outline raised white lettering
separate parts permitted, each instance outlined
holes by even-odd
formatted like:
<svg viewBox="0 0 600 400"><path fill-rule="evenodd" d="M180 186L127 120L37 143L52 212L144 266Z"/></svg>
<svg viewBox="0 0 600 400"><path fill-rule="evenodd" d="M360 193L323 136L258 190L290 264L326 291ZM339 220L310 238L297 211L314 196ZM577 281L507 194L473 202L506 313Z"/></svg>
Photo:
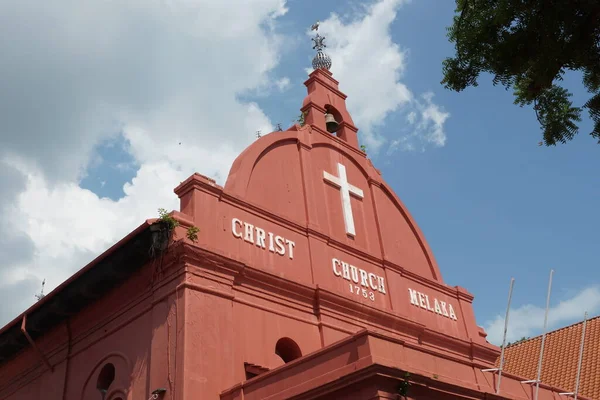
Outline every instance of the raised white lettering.
<svg viewBox="0 0 600 400"><path fill-rule="evenodd" d="M231 223L231 230L234 237L256 245L256 247L263 249L267 249L271 252L276 253L282 256L287 254L290 260L294 258L294 250L296 245L294 241L287 239L283 237L267 231L248 222L244 222L237 218L232 218Z"/></svg>
<svg viewBox="0 0 600 400"><path fill-rule="evenodd" d="M287 239L286 238L285 242L288 246L288 254L290 259L293 259L293 249L295 245L295 243L294 242Z"/></svg>
<svg viewBox="0 0 600 400"><path fill-rule="evenodd" d="M409 288L409 293L411 301L411 304L418 306L418 292L414 290Z"/></svg>
<svg viewBox="0 0 600 400"><path fill-rule="evenodd" d="M438 314L442 314L442 313L439 302L436 298L434 303L435 311Z"/></svg>
<svg viewBox="0 0 600 400"><path fill-rule="evenodd" d="M284 239L280 236L276 235L278 236L275 236L275 242L277 249L276 248L276 253L280 255L284 255L285 254Z"/></svg>
<svg viewBox="0 0 600 400"><path fill-rule="evenodd" d="M371 273L368 274L369 280L369 285L371 289L376 290L378 289L377 284L377 277L375 274Z"/></svg>
<svg viewBox="0 0 600 400"><path fill-rule="evenodd" d="M427 309L426 303L425 302L425 298L424 294L419 292L418 294L419 296L419 303L422 308Z"/></svg>
<svg viewBox="0 0 600 400"><path fill-rule="evenodd" d="M425 294L413 289L409 288L409 294L410 304L424 309L434 313L451 319L455 321L458 320L454 309L452 305L446 302L439 300L433 296L430 301L429 295ZM433 308L431 305L433 301Z"/></svg>
<svg viewBox="0 0 600 400"><path fill-rule="evenodd" d="M359 283L359 279L358 270L356 266L350 265L350 269L352 280L355 283Z"/></svg>
<svg viewBox="0 0 600 400"><path fill-rule="evenodd" d="M445 316L449 316L447 311L446 308L446 302L441 301L440 303L442 311L442 314Z"/></svg>
<svg viewBox="0 0 600 400"><path fill-rule="evenodd" d="M451 304L448 304L449 316L451 319L456 320L457 320L457 318L453 308Z"/></svg>
<svg viewBox="0 0 600 400"><path fill-rule="evenodd" d="M429 298L426 294L425 296L426 300L427 308L429 311L433 311L433 310L430 305Z"/></svg>
<svg viewBox="0 0 600 400"><path fill-rule="evenodd" d="M232 221L232 232L234 236L238 238L242 238L242 234L241 233L237 231L237 225L239 225L241 229L242 225L242 221L236 218L233 218Z"/></svg>
<svg viewBox="0 0 600 400"><path fill-rule="evenodd" d="M377 277L378 281L378 285L379 287L378 289L380 293L386 294L384 279L384 278L379 276Z"/></svg>
<svg viewBox="0 0 600 400"><path fill-rule="evenodd" d="M333 258L332 261L332 266L334 275L339 277L343 274L339 271L340 261L335 258Z"/></svg>
<svg viewBox="0 0 600 400"><path fill-rule="evenodd" d="M349 264L345 262L342 262L343 276L344 279L349 280L350 280Z"/></svg>
<svg viewBox="0 0 600 400"><path fill-rule="evenodd" d="M253 232L254 226L248 223L244 222L245 235L244 238L245 241L250 243L254 243L253 236Z"/></svg>
<svg viewBox="0 0 600 400"><path fill-rule="evenodd" d="M354 283L349 283L348 285L350 293L358 295L360 294L363 298L375 301L375 293L372 291L378 291L383 294L386 294L385 287L384 278L373 273L370 273L362 269L336 258L332 258L332 269L334 276L341 278Z"/></svg>
<svg viewBox="0 0 600 400"><path fill-rule="evenodd" d="M269 251L271 252L275 252L274 243L274 234L270 232L268 233L269 241Z"/></svg>
<svg viewBox="0 0 600 400"><path fill-rule="evenodd" d="M365 287L369 287L368 281L368 276L367 272L361 269L359 270L361 279L361 285Z"/></svg>
<svg viewBox="0 0 600 400"><path fill-rule="evenodd" d="M256 227L256 246L260 247L264 249L266 247L265 242L265 232L263 229Z"/></svg>

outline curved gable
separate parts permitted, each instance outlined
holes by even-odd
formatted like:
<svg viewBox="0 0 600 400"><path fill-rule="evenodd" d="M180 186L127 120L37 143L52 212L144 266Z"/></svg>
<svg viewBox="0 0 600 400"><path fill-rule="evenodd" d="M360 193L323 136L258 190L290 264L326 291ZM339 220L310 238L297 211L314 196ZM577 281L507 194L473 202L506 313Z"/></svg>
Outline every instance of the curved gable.
<svg viewBox="0 0 600 400"><path fill-rule="evenodd" d="M392 265L431 280L441 282L440 273L425 239L405 207L363 153L355 150L336 137L309 126L299 128L295 126L292 131L270 133L254 142L235 161L224 189L225 192L297 224L325 238L333 244L381 260L380 264ZM346 176L347 183L359 191L349 194L353 234L348 231L348 217L343 205L344 201L341 188L335 182L339 177L341 167Z"/></svg>

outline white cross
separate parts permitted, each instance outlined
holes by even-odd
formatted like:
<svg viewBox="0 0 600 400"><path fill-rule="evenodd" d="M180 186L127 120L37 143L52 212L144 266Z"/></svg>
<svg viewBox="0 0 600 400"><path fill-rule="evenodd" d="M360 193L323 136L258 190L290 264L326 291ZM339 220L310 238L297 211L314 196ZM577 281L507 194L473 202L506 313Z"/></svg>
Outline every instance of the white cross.
<svg viewBox="0 0 600 400"><path fill-rule="evenodd" d="M323 174L326 181L331 183L335 186L340 189L343 213L346 233L355 236L355 230L351 204L350 193L361 199L364 197L363 191L360 189L350 184L347 179L346 169L344 165L337 163L339 177L334 176L325 171Z"/></svg>

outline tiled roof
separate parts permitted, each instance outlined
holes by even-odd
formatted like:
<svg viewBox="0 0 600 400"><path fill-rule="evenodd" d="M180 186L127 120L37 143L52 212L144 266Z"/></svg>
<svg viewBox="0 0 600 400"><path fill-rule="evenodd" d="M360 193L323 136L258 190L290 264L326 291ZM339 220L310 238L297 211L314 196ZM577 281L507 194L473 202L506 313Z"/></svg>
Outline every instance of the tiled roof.
<svg viewBox="0 0 600 400"><path fill-rule="evenodd" d="M546 338L541 377L542 382L571 392L575 390L575 386L579 355L583 322L576 324L547 333ZM579 395L590 398L600 400L600 315L587 320L581 373L580 378ZM539 336L505 348L505 361L503 371L531 380L536 379L542 337Z"/></svg>

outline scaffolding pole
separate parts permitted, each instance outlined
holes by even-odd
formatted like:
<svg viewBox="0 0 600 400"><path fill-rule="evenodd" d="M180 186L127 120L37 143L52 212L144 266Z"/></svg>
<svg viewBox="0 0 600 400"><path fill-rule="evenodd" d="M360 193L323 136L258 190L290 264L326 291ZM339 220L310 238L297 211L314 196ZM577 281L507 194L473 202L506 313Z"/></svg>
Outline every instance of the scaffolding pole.
<svg viewBox="0 0 600 400"><path fill-rule="evenodd" d="M538 400L539 386L541 377L543 357L544 351L545 342L547 331L547 323L550 300L552 281L554 271L552 268L550 271L550 275L548 287L546 306L544 321L544 327L542 339L541 343L540 352L538 363L537 377L535 382L536 384L535 395L534 399Z"/></svg>
<svg viewBox="0 0 600 400"><path fill-rule="evenodd" d="M498 378L496 388L496 394L499 394L503 368L504 364L504 354L506 343L507 330L508 324L510 307L511 303L512 296L514 283L515 279L511 278L508 298L508 302L505 317L504 329L503 336L503 340L501 350L500 362L498 372Z"/></svg>
<svg viewBox="0 0 600 400"><path fill-rule="evenodd" d="M579 356L578 365L575 388L574 399L577 400L579 391L580 378L584 349L585 336L587 319L588 315L586 311L584 314L584 318L582 330L582 334L581 338Z"/></svg>
<svg viewBox="0 0 600 400"><path fill-rule="evenodd" d="M559 395L568 396L573 396L574 394L574 399L577 400L579 391L580 376L583 357L585 334L587 319L587 312L584 313L584 318L582 330L582 334L580 344L580 349L579 356L577 373L576 377L575 390L574 392L569 392L559 393Z"/></svg>

